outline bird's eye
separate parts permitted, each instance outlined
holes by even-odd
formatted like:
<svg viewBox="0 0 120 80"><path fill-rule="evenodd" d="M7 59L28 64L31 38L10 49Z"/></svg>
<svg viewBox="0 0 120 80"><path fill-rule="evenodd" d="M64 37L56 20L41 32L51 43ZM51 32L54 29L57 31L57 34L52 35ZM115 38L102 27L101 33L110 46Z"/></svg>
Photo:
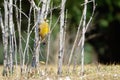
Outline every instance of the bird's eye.
<svg viewBox="0 0 120 80"><path fill-rule="evenodd" d="M39 33L41 29L39 27L38 29Z"/></svg>

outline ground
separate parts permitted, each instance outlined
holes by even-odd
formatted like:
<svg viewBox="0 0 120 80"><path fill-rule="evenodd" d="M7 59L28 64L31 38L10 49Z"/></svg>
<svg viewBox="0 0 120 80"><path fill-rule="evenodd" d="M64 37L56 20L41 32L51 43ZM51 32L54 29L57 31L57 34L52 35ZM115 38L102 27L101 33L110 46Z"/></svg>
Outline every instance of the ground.
<svg viewBox="0 0 120 80"><path fill-rule="evenodd" d="M3 77L2 74L3 66L0 66L0 80L120 80L120 65L104 65L98 64L100 65L88 64L90 65L85 65L84 68L84 74L85 75L81 76L81 66L79 65L76 66L74 70L72 65L71 67L70 65L70 69L68 74L68 66L64 66L62 67L63 71L61 76L58 76L57 73L57 65L48 65L47 70L48 71L45 71L45 67L46 66L42 65L38 68L40 69L34 70L33 71L30 67L30 71L29 69L27 70L26 68L26 72L23 73L23 75L20 75L20 68L19 66L15 67L14 73L11 75L10 73L9 76Z"/></svg>

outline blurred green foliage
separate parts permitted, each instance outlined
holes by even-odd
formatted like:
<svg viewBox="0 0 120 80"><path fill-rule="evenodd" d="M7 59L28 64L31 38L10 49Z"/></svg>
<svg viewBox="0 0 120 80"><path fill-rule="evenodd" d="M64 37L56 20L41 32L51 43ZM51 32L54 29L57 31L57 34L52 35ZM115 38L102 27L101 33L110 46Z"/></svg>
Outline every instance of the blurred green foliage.
<svg viewBox="0 0 120 80"><path fill-rule="evenodd" d="M93 46L89 45L91 44L86 43L85 46L85 64L87 64L92 63L92 59L94 54L94 50Z"/></svg>

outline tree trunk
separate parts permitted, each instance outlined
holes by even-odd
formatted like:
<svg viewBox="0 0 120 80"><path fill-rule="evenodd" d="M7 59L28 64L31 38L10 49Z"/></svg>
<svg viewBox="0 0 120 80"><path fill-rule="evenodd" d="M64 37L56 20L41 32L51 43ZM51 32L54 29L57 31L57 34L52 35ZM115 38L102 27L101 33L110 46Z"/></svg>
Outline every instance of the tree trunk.
<svg viewBox="0 0 120 80"><path fill-rule="evenodd" d="M64 41L64 24L65 20L64 22L64 16L65 4L66 0L62 0L61 4L61 8L60 21L60 48L58 58L58 75L61 75L62 71L62 65L64 52L64 43L63 45Z"/></svg>
<svg viewBox="0 0 120 80"><path fill-rule="evenodd" d="M7 76L8 62L8 9L7 2L9 1L5 0L4 1L4 12L5 10L4 14L5 12L4 19L4 24L3 26L2 16L0 12L0 20L2 31L2 36L3 40L4 50L3 55L4 53L4 59L3 64L4 62L3 76Z"/></svg>
<svg viewBox="0 0 120 80"><path fill-rule="evenodd" d="M13 61L14 47L14 42L13 44L14 36L13 38L14 31L13 18L13 9L12 4L13 6L13 0L9 0L9 21L10 35L9 37L10 43L9 42L10 46L9 44L10 48L9 52L10 54L9 55L10 59L9 57L10 61L9 59L10 67L10 73L14 72L13 71Z"/></svg>

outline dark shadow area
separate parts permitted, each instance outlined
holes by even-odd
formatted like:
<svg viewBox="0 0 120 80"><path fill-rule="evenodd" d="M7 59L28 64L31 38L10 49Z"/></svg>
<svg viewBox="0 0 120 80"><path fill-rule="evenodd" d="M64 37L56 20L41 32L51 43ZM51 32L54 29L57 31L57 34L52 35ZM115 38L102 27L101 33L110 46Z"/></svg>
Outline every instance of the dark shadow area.
<svg viewBox="0 0 120 80"><path fill-rule="evenodd" d="M120 46L119 48L120 44L120 40L119 36L120 32L120 26L119 28L120 22L115 20L115 21L112 22L108 25L110 26L105 29L101 30L100 31L100 35L88 41L90 43L93 45L95 50L98 54L98 59L100 63L107 64L114 64L112 63L116 64L120 64ZM95 33L96 35L98 30L99 33L99 29L97 28L94 30L93 30L86 35L87 37Z"/></svg>

